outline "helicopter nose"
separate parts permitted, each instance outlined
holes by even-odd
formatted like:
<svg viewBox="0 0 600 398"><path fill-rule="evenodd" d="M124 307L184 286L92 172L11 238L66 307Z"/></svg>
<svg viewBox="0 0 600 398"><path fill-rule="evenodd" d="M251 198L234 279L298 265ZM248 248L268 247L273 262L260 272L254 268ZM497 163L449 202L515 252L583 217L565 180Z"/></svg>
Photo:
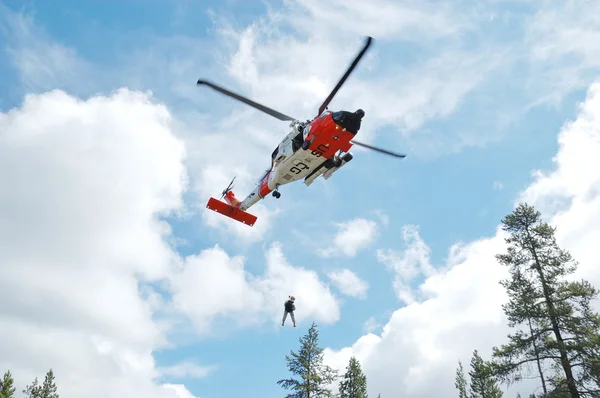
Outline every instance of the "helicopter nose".
<svg viewBox="0 0 600 398"><path fill-rule="evenodd" d="M355 111L355 114L361 119L363 118L365 114L364 110L360 109L359 109Z"/></svg>

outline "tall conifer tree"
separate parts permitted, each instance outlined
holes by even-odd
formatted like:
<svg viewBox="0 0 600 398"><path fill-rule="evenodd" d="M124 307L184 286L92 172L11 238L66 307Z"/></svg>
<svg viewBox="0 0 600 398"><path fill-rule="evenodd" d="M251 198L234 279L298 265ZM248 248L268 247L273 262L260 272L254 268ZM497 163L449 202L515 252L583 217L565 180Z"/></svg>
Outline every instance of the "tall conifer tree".
<svg viewBox="0 0 600 398"><path fill-rule="evenodd" d="M351 357L345 373L339 385L339 398L367 398L367 380L365 375L363 374L361 366L359 362L355 357Z"/></svg>
<svg viewBox="0 0 600 398"><path fill-rule="evenodd" d="M502 220L503 230L509 233L507 253L495 256L499 262L509 267L510 278L502 282L509 294L509 301L504 310L509 319L509 326L523 328L508 336L509 342L500 348L494 348L495 368L496 374L508 381L519 379L523 365L530 363L535 364L542 380L545 384L541 363L546 362L558 365L564 375L566 390L571 398L593 397L600 392L600 387L594 379L594 368L600 346L598 331L600 327L600 316L591 310L590 303L597 295L597 290L585 281L573 282L567 281L566 277L575 271L577 265L569 253L558 246L555 236L555 228L542 221L540 212L530 205L523 203Z"/></svg>
<svg viewBox="0 0 600 398"><path fill-rule="evenodd" d="M291 351L290 355L286 355L286 361L288 370L299 377L299 379L292 378L280 380L276 383L287 389L296 391L285 396L287 398L330 398L333 396L330 386L335 380L338 372L323 363L323 349L319 346L317 325L313 322L307 334L300 339L301 347L298 352Z"/></svg>

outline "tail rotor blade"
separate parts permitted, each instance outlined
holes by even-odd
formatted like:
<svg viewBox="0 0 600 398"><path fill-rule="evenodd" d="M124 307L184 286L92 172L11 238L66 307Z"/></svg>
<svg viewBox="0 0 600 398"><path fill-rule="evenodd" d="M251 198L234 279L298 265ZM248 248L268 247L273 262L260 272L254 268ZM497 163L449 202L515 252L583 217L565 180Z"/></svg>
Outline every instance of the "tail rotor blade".
<svg viewBox="0 0 600 398"><path fill-rule="evenodd" d="M236 177L235 175L234 177L226 189L222 191L222 194L221 199L230 191L233 186L234 181Z"/></svg>
<svg viewBox="0 0 600 398"><path fill-rule="evenodd" d="M364 147L381 153L393 156L399 158L404 158L407 156L404 154L402 154L383 149L359 142L353 140L349 142L353 143L352 144Z"/></svg>
<svg viewBox="0 0 600 398"><path fill-rule="evenodd" d="M282 121L292 121L296 120L296 119L260 104L233 92L207 81L203 80L198 80L196 85L205 85L212 88L217 91L253 107L265 113Z"/></svg>
<svg viewBox="0 0 600 398"><path fill-rule="evenodd" d="M236 176L234 176L232 180L226 190L227 191L229 191L231 189L236 178Z"/></svg>
<svg viewBox="0 0 600 398"><path fill-rule="evenodd" d="M320 115L325 109L331 101L341 87L364 55L371 44L372 40L372 37L367 37L366 43L362 49L351 64L346 72L340 80L333 90L325 100L321 106L320 106L318 114Z"/></svg>

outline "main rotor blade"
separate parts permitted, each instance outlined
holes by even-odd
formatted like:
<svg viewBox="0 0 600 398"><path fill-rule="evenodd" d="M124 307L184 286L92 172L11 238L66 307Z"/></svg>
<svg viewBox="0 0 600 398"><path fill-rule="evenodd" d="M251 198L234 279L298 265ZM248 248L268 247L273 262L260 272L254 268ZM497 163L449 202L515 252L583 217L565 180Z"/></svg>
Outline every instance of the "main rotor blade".
<svg viewBox="0 0 600 398"><path fill-rule="evenodd" d="M241 96L226 89L204 80L198 80L196 85L206 85L228 96L238 100L278 119L284 121L292 121L296 120L296 119L274 110L263 105Z"/></svg>
<svg viewBox="0 0 600 398"><path fill-rule="evenodd" d="M368 36L365 45L356 57L346 72L340 80L333 90L320 107L318 115L322 113L331 101L343 84L350 74L354 69L369 47L372 41L372 37Z"/></svg>
<svg viewBox="0 0 600 398"><path fill-rule="evenodd" d="M357 145L373 150L389 155L400 158L403 158L407 156L405 154L401 154L390 151L376 147L371 146L363 143L352 140L353 141L350 141L352 144Z"/></svg>

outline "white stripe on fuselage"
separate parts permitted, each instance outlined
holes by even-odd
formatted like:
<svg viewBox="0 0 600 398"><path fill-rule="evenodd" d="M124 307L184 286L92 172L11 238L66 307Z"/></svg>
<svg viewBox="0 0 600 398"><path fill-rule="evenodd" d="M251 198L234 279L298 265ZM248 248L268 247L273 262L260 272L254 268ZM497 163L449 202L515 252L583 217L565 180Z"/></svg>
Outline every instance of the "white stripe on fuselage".
<svg viewBox="0 0 600 398"><path fill-rule="evenodd" d="M304 150L301 148L276 165L269 175L268 184L269 188L274 191L280 186L305 178L311 172L326 160L322 157L317 155L313 155L311 150ZM260 196L260 181L255 188L243 201L240 207L241 210L246 210L262 199Z"/></svg>
<svg viewBox="0 0 600 398"><path fill-rule="evenodd" d="M275 167L269 179L269 188L274 190L279 186L287 184L304 178L325 161L323 157L317 155L313 155L311 150L304 150L300 148L293 154Z"/></svg>

